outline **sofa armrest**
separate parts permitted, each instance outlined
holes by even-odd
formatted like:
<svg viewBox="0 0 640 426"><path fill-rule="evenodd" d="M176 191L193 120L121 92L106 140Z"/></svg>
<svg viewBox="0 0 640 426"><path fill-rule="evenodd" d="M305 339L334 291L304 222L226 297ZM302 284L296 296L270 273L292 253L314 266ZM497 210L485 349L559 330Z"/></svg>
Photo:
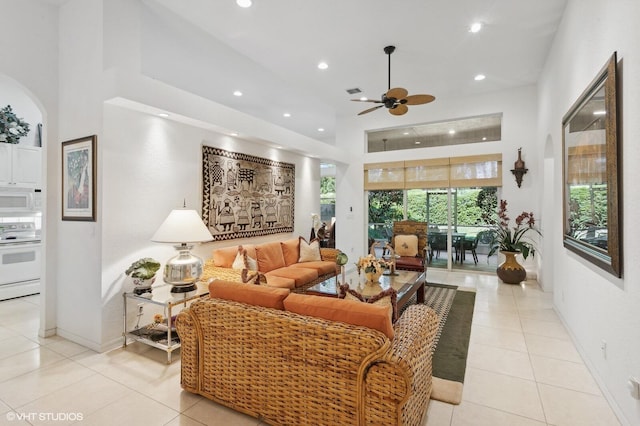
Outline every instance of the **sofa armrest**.
<svg viewBox="0 0 640 426"><path fill-rule="evenodd" d="M325 261L331 261L335 262L338 254L340 251L339 249L331 248L320 248L320 252L322 260Z"/></svg>
<svg viewBox="0 0 640 426"><path fill-rule="evenodd" d="M205 263L203 267L203 273L199 281L207 283L211 278L221 279L227 281L242 282L242 270L216 266L214 264L213 259L208 259Z"/></svg>
<svg viewBox="0 0 640 426"><path fill-rule="evenodd" d="M180 338L181 344L180 352L181 358L181 384L184 389L193 392L199 391L199 361L198 356L199 352L198 337L200 333L200 326L189 309L185 309L178 314L176 318L176 330Z"/></svg>
<svg viewBox="0 0 640 426"><path fill-rule="evenodd" d="M432 349L439 321L434 310L424 305L415 305L408 308L394 326L395 334L390 350L381 358L372 363L365 377L365 385L363 409L362 415L366 418L366 425L371 422L392 425L420 424L427 407L432 388Z"/></svg>

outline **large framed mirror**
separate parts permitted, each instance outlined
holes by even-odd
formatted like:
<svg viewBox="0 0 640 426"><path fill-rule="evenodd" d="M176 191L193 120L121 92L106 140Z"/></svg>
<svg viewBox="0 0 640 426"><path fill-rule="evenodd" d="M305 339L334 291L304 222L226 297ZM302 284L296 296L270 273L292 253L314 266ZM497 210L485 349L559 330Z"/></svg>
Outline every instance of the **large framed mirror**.
<svg viewBox="0 0 640 426"><path fill-rule="evenodd" d="M616 70L617 61L615 51L607 63L588 87L563 117L563 187L564 211L563 241L566 248L613 274L620 277L621 273L620 231L619 210L617 113Z"/></svg>

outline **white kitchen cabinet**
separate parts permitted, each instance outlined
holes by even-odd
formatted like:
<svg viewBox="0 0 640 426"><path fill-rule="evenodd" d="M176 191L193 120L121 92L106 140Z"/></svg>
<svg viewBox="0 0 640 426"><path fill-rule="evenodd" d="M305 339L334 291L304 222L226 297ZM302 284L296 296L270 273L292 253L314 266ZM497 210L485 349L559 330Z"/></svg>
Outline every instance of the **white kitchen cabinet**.
<svg viewBox="0 0 640 426"><path fill-rule="evenodd" d="M39 147L18 145L5 143L0 143L0 186L19 188L41 188L42 149Z"/></svg>

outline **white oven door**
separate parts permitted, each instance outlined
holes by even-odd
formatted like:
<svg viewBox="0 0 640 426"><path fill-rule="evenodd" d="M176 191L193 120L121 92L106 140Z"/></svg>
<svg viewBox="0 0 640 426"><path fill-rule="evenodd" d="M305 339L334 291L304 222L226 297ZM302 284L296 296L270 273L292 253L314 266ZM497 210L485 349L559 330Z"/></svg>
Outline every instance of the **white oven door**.
<svg viewBox="0 0 640 426"><path fill-rule="evenodd" d="M41 247L41 243L35 243L9 244L0 245L0 287L11 284L33 281L40 279Z"/></svg>

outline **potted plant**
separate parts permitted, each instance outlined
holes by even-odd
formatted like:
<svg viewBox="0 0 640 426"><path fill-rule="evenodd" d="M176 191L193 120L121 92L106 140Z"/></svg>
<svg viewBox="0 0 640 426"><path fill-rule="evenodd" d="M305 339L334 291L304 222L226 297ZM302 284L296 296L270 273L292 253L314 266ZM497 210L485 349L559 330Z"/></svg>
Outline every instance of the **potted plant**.
<svg viewBox="0 0 640 426"><path fill-rule="evenodd" d="M126 275L131 277L135 286L134 293L141 294L148 291L155 280L155 276L160 266L159 262L152 258L141 258L130 265L125 272Z"/></svg>
<svg viewBox="0 0 640 426"><path fill-rule="evenodd" d="M29 124L21 118L17 117L13 111L11 106L8 105L0 110L0 142L14 144L18 144L21 137L26 136L29 131Z"/></svg>
<svg viewBox="0 0 640 426"><path fill-rule="evenodd" d="M535 220L532 212L522 212L515 220L516 226L510 227L509 223L510 219L507 215L507 200L501 200L498 212L499 224L495 227L488 257L499 251L505 255L505 262L498 266L496 271L498 276L503 282L511 284L518 284L526 278L526 270L517 261L515 256L521 252L525 260L530 255L534 258L536 248L534 243L528 236L529 231L533 231L540 235L540 233L535 227Z"/></svg>

